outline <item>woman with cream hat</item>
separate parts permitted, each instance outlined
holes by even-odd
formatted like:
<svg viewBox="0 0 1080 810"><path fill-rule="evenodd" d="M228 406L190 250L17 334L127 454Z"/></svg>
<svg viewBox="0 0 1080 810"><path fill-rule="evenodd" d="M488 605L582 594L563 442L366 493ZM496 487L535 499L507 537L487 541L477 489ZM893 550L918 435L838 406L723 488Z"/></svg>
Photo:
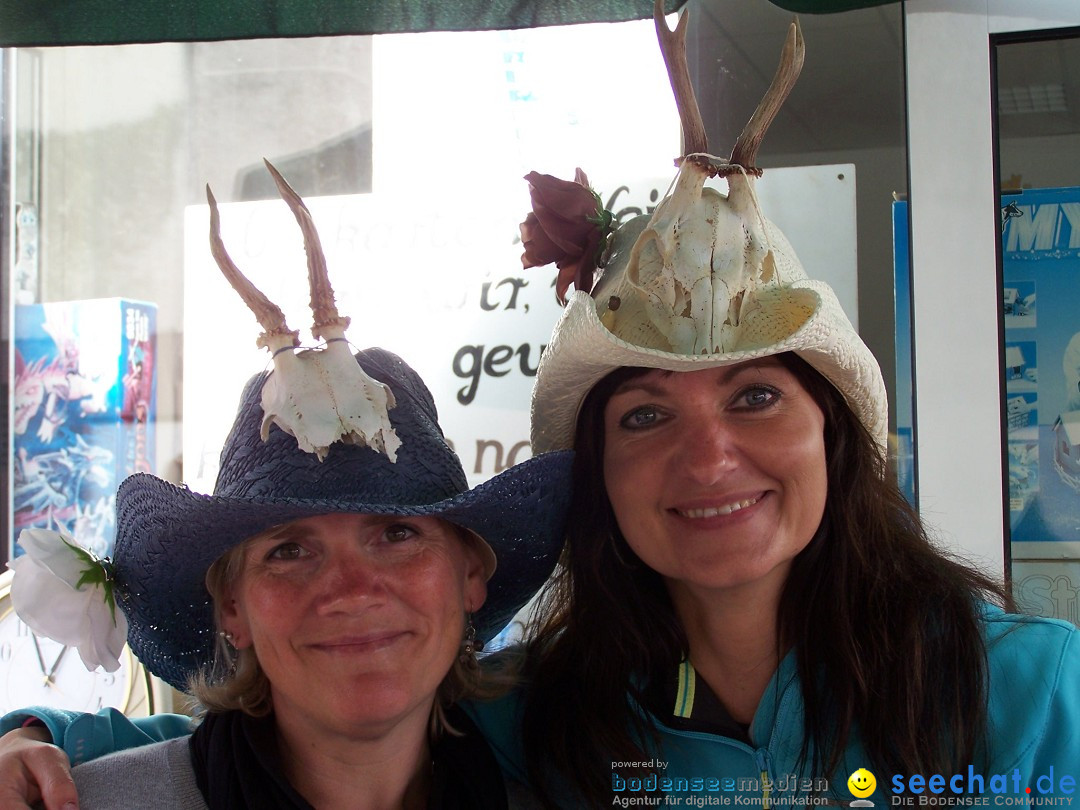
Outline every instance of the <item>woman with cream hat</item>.
<svg viewBox="0 0 1080 810"><path fill-rule="evenodd" d="M672 33L657 12L658 31L683 119L684 151L672 192L653 212L604 233L611 220L580 172L574 184L532 173L533 212L522 226L525 265L559 264L558 295L575 285L539 367L532 403L533 450L575 449L575 486L563 563L541 601L542 611L529 642L523 752L532 783L561 806L609 806L621 796L744 800L761 806L866 800L885 805L895 793L919 793L932 775L965 775L934 794L1005 792L993 774L1019 774L1012 798L1069 794L1080 765L1080 634L1068 623L1006 614L1012 602L998 583L938 550L886 470L887 399L879 367L825 283L808 279L790 244L760 210L754 192L755 154L762 135L799 73L803 48L797 24L793 25L774 84L726 161L708 153L682 54L686 17ZM718 174L729 181L726 197L703 184Z"/></svg>

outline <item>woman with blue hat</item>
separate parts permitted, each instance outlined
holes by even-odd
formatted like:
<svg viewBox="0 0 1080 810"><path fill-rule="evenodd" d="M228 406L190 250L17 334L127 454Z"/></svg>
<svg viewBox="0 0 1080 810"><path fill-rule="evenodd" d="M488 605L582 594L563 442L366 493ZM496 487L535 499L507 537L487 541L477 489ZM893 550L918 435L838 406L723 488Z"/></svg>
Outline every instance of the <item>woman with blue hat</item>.
<svg viewBox="0 0 1080 810"><path fill-rule="evenodd" d="M307 208L276 173L274 177L305 231L317 334L326 348L294 352L295 336L277 310L241 276L223 251L212 197L212 245L219 263L265 326L260 341L274 353L274 370L249 380L224 448L214 494L204 495L144 473L127 478L116 493L117 534L113 562L94 562L55 533L36 530L21 539L28 553L16 560L12 596L16 609L36 632L56 636L106 668L124 640L152 673L198 700L205 712L191 736L105 757L73 769L83 808L296 808L341 806L379 808L507 808L508 796L498 765L473 723L455 705L459 699L491 696L499 686L479 668L475 653L504 627L551 573L560 547L569 482L569 452L532 458L469 491L461 464L441 432L432 395L417 374L400 358L380 348L352 353L343 337L347 319L338 317ZM61 597L77 593L57 578L64 555L82 561L100 583L95 638L71 638Z"/></svg>

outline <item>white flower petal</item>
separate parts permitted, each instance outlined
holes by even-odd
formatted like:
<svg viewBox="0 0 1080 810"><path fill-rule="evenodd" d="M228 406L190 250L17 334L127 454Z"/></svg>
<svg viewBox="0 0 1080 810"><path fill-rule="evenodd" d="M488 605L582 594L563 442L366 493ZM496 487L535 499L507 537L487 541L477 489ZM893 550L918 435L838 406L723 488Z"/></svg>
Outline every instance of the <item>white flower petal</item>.
<svg viewBox="0 0 1080 810"><path fill-rule="evenodd" d="M90 637L76 647L88 671L100 666L108 672L115 672L119 667L119 658L126 641L127 631L127 623L125 615L118 608L115 612L115 625L113 619L112 612L102 600L97 607L102 608L93 610L90 615Z"/></svg>
<svg viewBox="0 0 1080 810"><path fill-rule="evenodd" d="M26 552L24 556L32 559L49 570L63 581L67 582L73 587L80 577L84 566L83 561L68 547L67 543L78 545L73 539L53 531L41 529L25 529L19 534L18 542Z"/></svg>
<svg viewBox="0 0 1080 810"><path fill-rule="evenodd" d="M126 618L120 610L113 611L106 601L105 587L100 584L85 584L80 588L75 587L89 562L77 554L59 534L45 530L24 530L18 540L27 553L10 562L9 566L14 572L11 589L12 604L16 612L33 632L69 646L76 646L88 671L100 666L111 672L119 668L119 657L125 642L127 631Z"/></svg>
<svg viewBox="0 0 1080 810"><path fill-rule="evenodd" d="M102 593L95 593L95 589L77 590L31 558L24 555L10 564L15 572L11 589L12 604L17 614L37 634L46 636L68 646L78 644L84 634L83 622L93 600L104 602Z"/></svg>

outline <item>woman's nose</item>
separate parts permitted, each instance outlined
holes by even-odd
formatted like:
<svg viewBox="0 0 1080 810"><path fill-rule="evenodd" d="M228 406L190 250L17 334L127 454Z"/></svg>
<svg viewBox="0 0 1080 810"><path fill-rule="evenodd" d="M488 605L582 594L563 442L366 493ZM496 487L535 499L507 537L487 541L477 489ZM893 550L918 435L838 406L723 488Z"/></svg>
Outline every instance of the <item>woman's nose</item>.
<svg viewBox="0 0 1080 810"><path fill-rule="evenodd" d="M694 424L682 433L679 451L676 455L676 463L682 467L684 473L699 483L711 484L723 477L738 466L738 453L736 445L736 437L732 426L714 417L697 419Z"/></svg>
<svg viewBox="0 0 1080 810"><path fill-rule="evenodd" d="M385 597L384 573L377 563L361 554L353 553L345 555L338 555L328 561L319 575L320 601L325 610L348 609L352 606L374 604Z"/></svg>

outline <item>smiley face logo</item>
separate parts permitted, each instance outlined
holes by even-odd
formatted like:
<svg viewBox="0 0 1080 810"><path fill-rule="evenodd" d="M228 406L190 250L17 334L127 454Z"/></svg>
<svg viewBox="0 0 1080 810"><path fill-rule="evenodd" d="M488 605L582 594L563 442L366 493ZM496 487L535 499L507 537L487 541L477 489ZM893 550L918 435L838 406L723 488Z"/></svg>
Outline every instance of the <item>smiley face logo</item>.
<svg viewBox="0 0 1080 810"><path fill-rule="evenodd" d="M876 788L876 778L870 771L864 768L860 768L851 774L847 783L850 792L855 796L859 798L865 798L871 795Z"/></svg>

